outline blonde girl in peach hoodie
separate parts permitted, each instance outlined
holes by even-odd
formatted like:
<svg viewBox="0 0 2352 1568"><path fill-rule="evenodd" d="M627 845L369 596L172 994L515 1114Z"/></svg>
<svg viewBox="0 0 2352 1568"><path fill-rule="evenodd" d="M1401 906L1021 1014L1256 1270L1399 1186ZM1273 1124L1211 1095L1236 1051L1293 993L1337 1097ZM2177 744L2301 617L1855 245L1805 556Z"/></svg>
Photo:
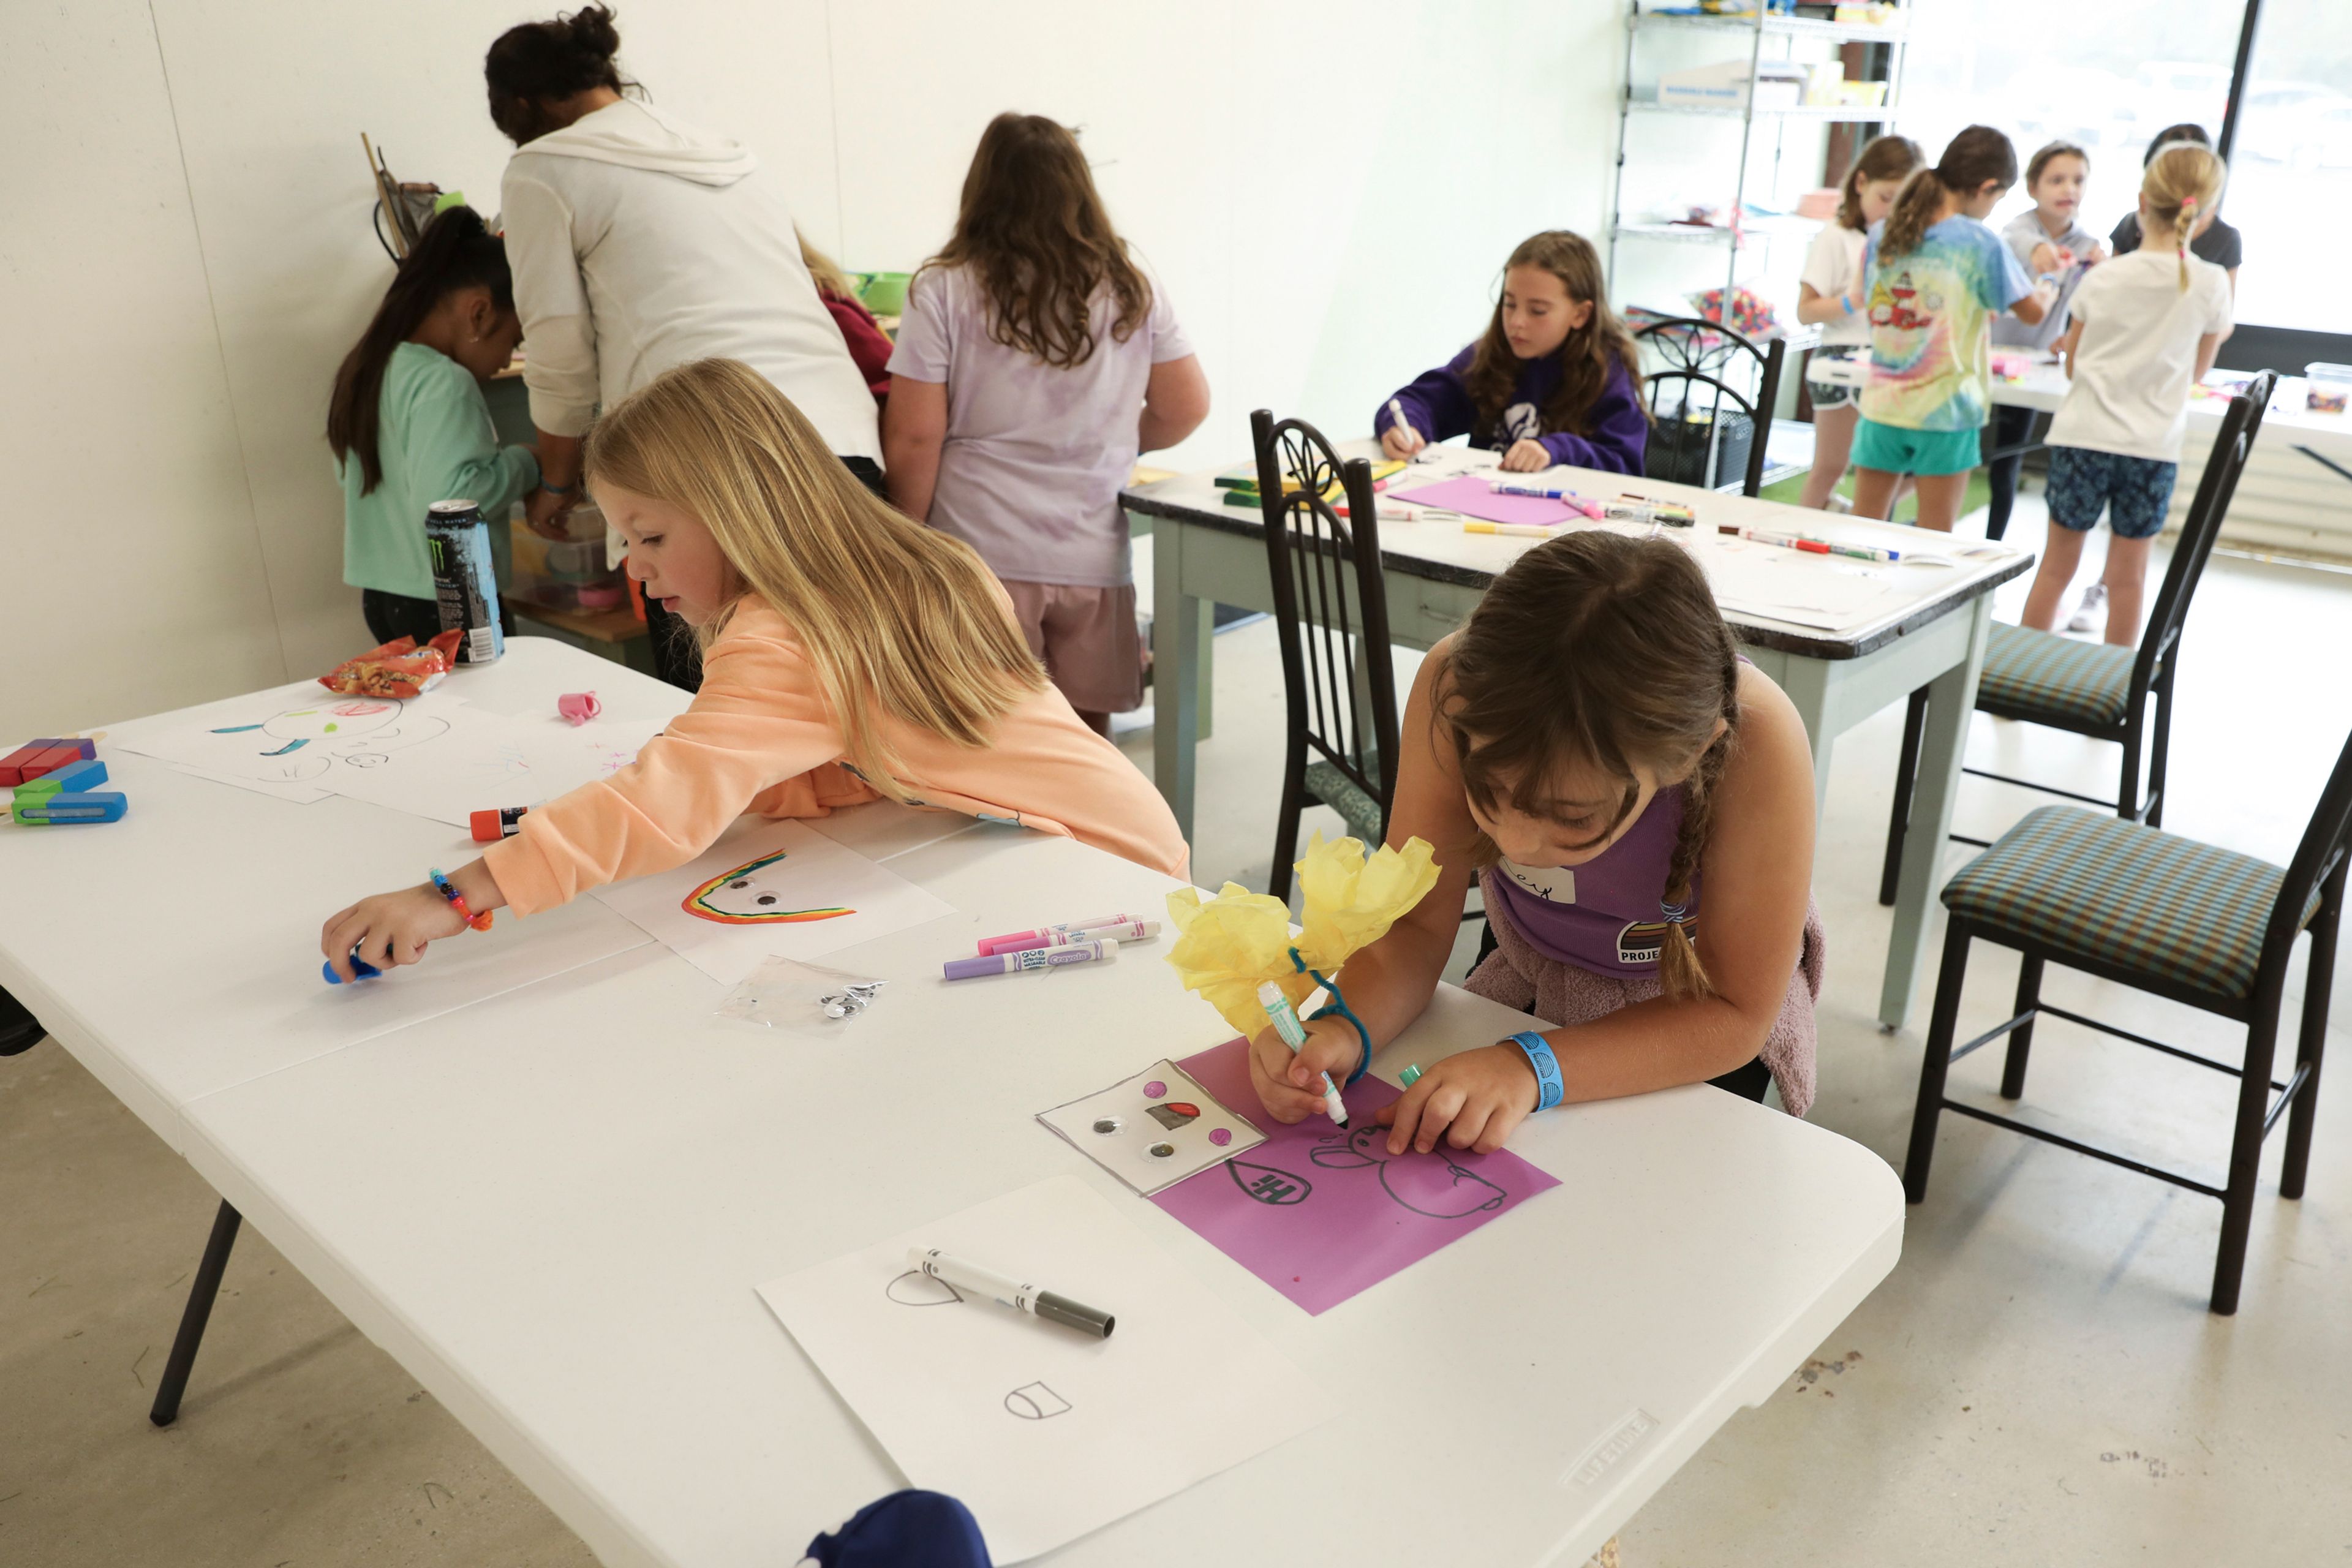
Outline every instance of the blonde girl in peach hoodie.
<svg viewBox="0 0 2352 1568"><path fill-rule="evenodd" d="M742 813L803 817L879 798L1003 820L1074 838L1176 877L1186 874L1188 850L1164 802L1118 750L1082 723L1026 648L1004 591L967 544L913 522L875 497L840 464L799 411L767 381L740 363L713 358L674 368L619 403L595 427L587 445L585 480L604 515L628 540L628 569L652 597L695 626L704 649L705 681L693 704L620 772L533 809L511 837L448 878L476 917L504 906L525 917L607 882L671 869L698 857ZM345 979L353 955L378 966L416 963L430 941L465 929L457 907L429 882L363 899L324 923L321 951Z"/></svg>

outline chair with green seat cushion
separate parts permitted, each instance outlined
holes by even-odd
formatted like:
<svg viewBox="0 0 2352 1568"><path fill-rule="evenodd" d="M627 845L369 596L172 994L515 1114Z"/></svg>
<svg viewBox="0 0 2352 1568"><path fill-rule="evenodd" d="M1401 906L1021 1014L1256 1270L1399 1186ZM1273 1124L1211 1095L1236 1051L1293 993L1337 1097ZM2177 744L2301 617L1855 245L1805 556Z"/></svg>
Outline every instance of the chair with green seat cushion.
<svg viewBox="0 0 2352 1568"><path fill-rule="evenodd" d="M2282 1113L2291 1112L2279 1194L2300 1198L2306 1174L2352 830L2352 739L2348 739L2288 868L2100 813L2060 805L2034 810L1950 879L1942 895L1950 915L1904 1176L1909 1202L1924 1202L1940 1113L1947 1109L2221 1199L2224 1206L2210 1309L2222 1315L2236 1311L2263 1142ZM2221 1185L2159 1169L1948 1096L1949 1065L1995 1039L2008 1038L2000 1095L2013 1101L2022 1095L2034 1021L2047 1013L2240 1079L2228 1174ZM2040 1000L2044 965L2054 963L2246 1024L2244 1058L2236 1066L2119 1029ZM2011 1017L1956 1049L1952 1038L1971 943L1981 940L2022 954ZM2294 1068L2284 1083L2271 1078L2293 946L2306 930L2310 939Z"/></svg>
<svg viewBox="0 0 2352 1568"><path fill-rule="evenodd" d="M1251 417L1286 707L1287 740L1269 893L1288 900L1301 809L1317 802L1332 805L1367 845L1381 843L1393 786L1399 721L1370 464L1361 458L1342 462L1319 430L1299 419L1276 420L1264 408ZM1349 517L1339 516L1332 500L1344 492Z"/></svg>
<svg viewBox="0 0 2352 1568"><path fill-rule="evenodd" d="M2117 742L2123 747L2119 780L2113 805L2117 817L2161 826L2172 702L2182 627L2272 395L2276 375L2263 371L2231 400L2137 647L2087 643L2003 623L1993 626L1975 704L1980 711ZM1898 772L1879 896L1882 906L1894 903L1923 731L1927 692L1913 693L1898 754ZM2108 800L1969 766L1964 772L2104 807ZM2142 752L2147 757L2146 790L2141 785ZM1984 841L1955 834L1954 839L1980 846Z"/></svg>

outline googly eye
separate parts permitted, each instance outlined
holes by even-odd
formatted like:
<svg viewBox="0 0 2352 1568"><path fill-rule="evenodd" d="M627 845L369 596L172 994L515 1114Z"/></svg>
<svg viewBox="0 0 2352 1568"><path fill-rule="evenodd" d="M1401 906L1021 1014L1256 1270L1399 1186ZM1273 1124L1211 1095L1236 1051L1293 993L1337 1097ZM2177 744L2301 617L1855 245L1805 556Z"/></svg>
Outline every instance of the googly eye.
<svg viewBox="0 0 2352 1568"><path fill-rule="evenodd" d="M1164 1159L1172 1157L1177 1151L1171 1143L1160 1142L1150 1146L1149 1152L1153 1157Z"/></svg>
<svg viewBox="0 0 2352 1568"><path fill-rule="evenodd" d="M731 889L740 890L746 889L751 885L747 880L738 879L728 884Z"/></svg>
<svg viewBox="0 0 2352 1568"><path fill-rule="evenodd" d="M1092 1131L1097 1134L1108 1135L1118 1133L1123 1126L1119 1118L1113 1116L1106 1116L1097 1119L1092 1124Z"/></svg>
<svg viewBox="0 0 2352 1568"><path fill-rule="evenodd" d="M775 904L778 900L776 896L772 894L760 894L754 901L762 906L768 906Z"/></svg>

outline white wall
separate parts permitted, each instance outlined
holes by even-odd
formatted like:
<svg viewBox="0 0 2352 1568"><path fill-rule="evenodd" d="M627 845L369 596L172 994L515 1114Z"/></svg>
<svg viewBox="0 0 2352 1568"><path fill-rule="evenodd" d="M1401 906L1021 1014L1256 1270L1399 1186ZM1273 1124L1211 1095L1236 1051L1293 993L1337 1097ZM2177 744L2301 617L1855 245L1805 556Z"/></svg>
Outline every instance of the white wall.
<svg viewBox="0 0 2352 1568"><path fill-rule="evenodd" d="M341 507L320 429L329 380L390 273L372 233L357 133L370 132L401 176L462 189L488 211L508 148L487 121L478 61L499 29L552 7L418 0L394 8L352 0L152 1L79 0L73 6L0 12L0 321L6 325L0 456L16 482L6 536L24 574L0 648L40 679L0 684L0 736L115 719L319 671L364 641L354 593L341 584ZM1101 6L1058 0L852 5L842 0L634 0L620 7L625 65L667 109L749 142L780 172L808 235L851 268L909 269L944 237L971 146L992 113L1013 107L1078 124L1116 219L1162 278L1210 373L1216 412L1176 459L1206 466L1242 455L1251 407L1306 415L1337 436L1361 431L1381 395L1478 331L1505 252L1538 227L1596 229L1605 216L1622 42L1616 0L1380 0Z"/></svg>

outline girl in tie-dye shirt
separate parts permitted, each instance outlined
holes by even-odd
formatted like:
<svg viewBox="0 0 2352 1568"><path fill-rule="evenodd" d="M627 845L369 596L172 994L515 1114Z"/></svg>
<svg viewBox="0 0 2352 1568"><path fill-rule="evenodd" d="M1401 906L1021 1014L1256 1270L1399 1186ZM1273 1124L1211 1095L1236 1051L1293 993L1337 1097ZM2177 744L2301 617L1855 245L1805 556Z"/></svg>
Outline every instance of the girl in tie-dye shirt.
<svg viewBox="0 0 2352 1568"><path fill-rule="evenodd" d="M1990 409L1990 320L2006 310L2030 324L2043 319L2056 285L2030 283L2003 241L1982 222L2017 178L2016 153L2005 135L1987 126L1970 126L1953 139L1936 167L1913 174L1885 220L1872 230L1861 272L1861 310L1871 324L1873 362L1852 455L1857 468L1854 510L1864 516L1886 517L1902 474L1916 476L1919 525L1948 531L1954 524Z"/></svg>

